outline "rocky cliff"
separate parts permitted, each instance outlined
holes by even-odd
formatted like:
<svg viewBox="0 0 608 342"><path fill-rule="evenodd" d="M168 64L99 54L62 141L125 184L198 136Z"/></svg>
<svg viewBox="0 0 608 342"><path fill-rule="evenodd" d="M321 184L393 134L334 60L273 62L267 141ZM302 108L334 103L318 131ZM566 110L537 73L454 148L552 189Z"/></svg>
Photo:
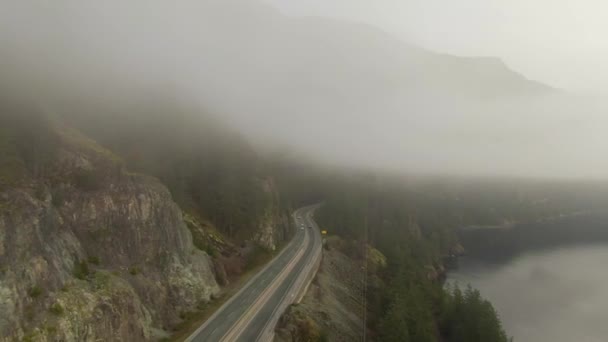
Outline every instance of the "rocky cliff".
<svg viewBox="0 0 608 342"><path fill-rule="evenodd" d="M293 228L290 224L289 209L280 198L278 188L264 158L237 133L211 116L188 108L165 95L160 94L154 99L142 98L141 103L152 103L156 106L145 106L137 103L129 105L117 104L105 109L103 115L66 115L66 119L74 122L80 129L122 158L130 169L157 177L168 187L175 201L190 215L218 234L228 242L238 245L245 241L254 242L271 252L291 236ZM77 113L98 112L95 105L84 105L78 107ZM232 252L232 248L224 249L225 244L216 244L219 252Z"/></svg>
<svg viewBox="0 0 608 342"><path fill-rule="evenodd" d="M269 198L265 209L259 221L257 231L254 236L254 241L266 249L274 251L279 244L287 240L294 228L290 216L286 213L282 207L277 188L272 179L268 179L263 182L262 190Z"/></svg>
<svg viewBox="0 0 608 342"><path fill-rule="evenodd" d="M173 202L170 192L155 178L127 172L119 158L77 132L65 127L48 128L44 133L50 138L44 145L37 146L33 141L23 141L23 133L30 132L30 126L20 126L22 118L17 115L11 118L4 118L0 138L1 163L0 186L0 340L71 341L93 341L104 340L143 341L160 337L179 320L180 313L188 311L209 300L219 290L210 256L193 245L192 237L184 222L180 208ZM47 149L45 158L29 158L43 148Z"/></svg>
<svg viewBox="0 0 608 342"><path fill-rule="evenodd" d="M84 100L77 108L63 108L51 119L29 104L3 99L0 103L0 340L59 340L74 341L107 340L140 341L165 337L222 291L221 287L237 279L246 271L266 261L293 232L288 209L281 200L277 185L264 169L263 162L247 144L212 121L194 113L169 116L164 113L180 112L175 104L166 100L154 109L119 105L115 108L95 107Z"/></svg>

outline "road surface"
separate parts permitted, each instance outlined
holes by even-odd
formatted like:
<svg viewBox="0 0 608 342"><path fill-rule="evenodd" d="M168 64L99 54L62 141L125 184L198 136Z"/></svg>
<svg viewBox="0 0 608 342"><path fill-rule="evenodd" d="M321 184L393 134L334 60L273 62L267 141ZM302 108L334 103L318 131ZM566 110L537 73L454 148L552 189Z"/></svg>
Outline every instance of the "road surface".
<svg viewBox="0 0 608 342"><path fill-rule="evenodd" d="M288 305L298 300L311 280L320 259L322 245L319 230L312 217L316 206L309 206L297 210L293 215L296 225L296 234L290 243L263 269L256 275L236 294L231 298L194 333L185 340L189 342L242 341L250 342L255 341L270 341L273 335L274 327L280 316Z"/></svg>

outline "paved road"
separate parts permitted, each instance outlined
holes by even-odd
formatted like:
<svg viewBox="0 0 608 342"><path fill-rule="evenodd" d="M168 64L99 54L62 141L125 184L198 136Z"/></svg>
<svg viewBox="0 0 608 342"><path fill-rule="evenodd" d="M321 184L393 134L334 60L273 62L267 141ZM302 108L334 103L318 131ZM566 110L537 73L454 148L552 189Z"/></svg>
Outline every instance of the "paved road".
<svg viewBox="0 0 608 342"><path fill-rule="evenodd" d="M321 239L318 228L312 218L312 214L316 206L311 206L298 209L293 216L296 223L297 231L291 242L262 270L255 276L236 294L230 299L194 333L186 341L191 342L238 341L269 341L272 337L274 326L287 305L295 301L311 279L311 273L317 270L313 267L321 252Z"/></svg>

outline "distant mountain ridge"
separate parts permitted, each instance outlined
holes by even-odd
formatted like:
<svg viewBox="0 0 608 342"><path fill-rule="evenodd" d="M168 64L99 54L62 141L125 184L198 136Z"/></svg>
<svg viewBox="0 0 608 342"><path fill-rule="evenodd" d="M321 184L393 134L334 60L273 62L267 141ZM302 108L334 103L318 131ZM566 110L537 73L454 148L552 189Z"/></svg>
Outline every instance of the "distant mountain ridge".
<svg viewBox="0 0 608 342"><path fill-rule="evenodd" d="M132 93L135 89L166 84L182 97L222 115L222 119L243 133L256 147L284 145L303 152L313 151L322 161L355 166L377 165L395 170L469 173L471 169L496 174L545 173L559 168L550 167L545 149L524 149L535 156L525 171L520 166L522 142L532 147L541 145L547 123L557 125L552 131L561 136L551 141L564 144L573 131L560 125L556 113L573 111L562 105L555 105L552 96L561 92L517 73L496 57L460 57L434 52L407 42L370 25L322 17L291 17L260 1L252 0L185 1L169 5L159 1L148 1L141 16L128 16L142 11L135 5L86 6L61 3L55 13L73 13L82 20L76 21L60 18L63 25L43 27L53 33L41 37L59 37L58 42L42 39L42 46L62 46L46 59L30 58L39 50L22 48L41 42L25 40L8 45L16 62L0 62L8 70L33 78L44 78L45 90L65 92L67 98L78 98L81 94ZM555 153L551 164L559 163L563 156ZM54 15L41 13L39 23ZM43 29L22 25L22 30ZM571 143L584 140L576 136ZM549 121L544 115L552 113ZM29 68L28 63L39 64Z"/></svg>
<svg viewBox="0 0 608 342"><path fill-rule="evenodd" d="M412 87L423 88L429 92L441 92L445 94L460 94L467 97L504 97L524 95L534 96L552 91L552 88L539 82L529 80L511 69L497 57L462 57L433 52L401 40L375 27L364 24L321 17L288 17L267 5L253 1L239 1L226 1L214 8L214 18L204 18L213 30L227 35L225 47L233 54L229 66L232 71L239 70L250 75L260 74L256 81L260 81L271 89L281 91L279 85L287 86L286 90L311 91L320 90L346 91L353 96L352 91L376 91L388 88L400 88L404 91Z"/></svg>

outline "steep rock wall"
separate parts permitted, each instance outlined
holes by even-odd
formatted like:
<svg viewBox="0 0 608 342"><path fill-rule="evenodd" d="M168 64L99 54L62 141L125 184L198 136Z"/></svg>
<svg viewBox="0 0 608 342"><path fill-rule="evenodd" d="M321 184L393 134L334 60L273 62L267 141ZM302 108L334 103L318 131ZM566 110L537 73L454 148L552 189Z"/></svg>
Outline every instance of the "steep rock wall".
<svg viewBox="0 0 608 342"><path fill-rule="evenodd" d="M11 341L16 339L82 341L107 340L140 341L153 339L179 321L179 314L207 301L219 290L209 255L193 247L191 235L183 221L181 210L173 201L168 190L155 178L129 173L124 170L119 159L78 133L62 127L54 155L42 176L22 175L19 180L0 187L0 340Z"/></svg>

